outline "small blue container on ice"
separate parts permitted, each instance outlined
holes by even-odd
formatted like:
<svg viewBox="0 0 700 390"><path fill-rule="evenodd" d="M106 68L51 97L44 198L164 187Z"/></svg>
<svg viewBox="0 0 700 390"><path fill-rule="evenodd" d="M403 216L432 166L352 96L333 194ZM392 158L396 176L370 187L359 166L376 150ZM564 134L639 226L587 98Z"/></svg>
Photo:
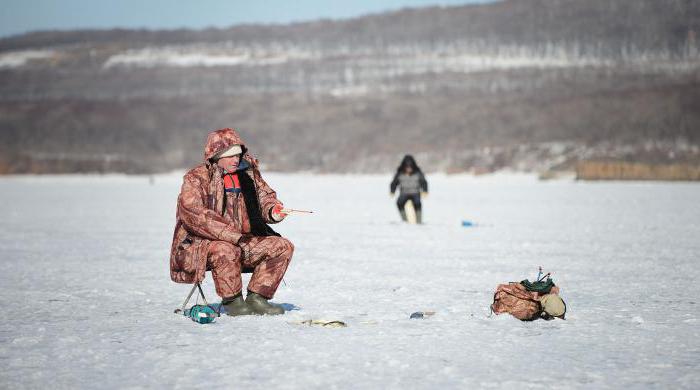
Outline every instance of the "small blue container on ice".
<svg viewBox="0 0 700 390"><path fill-rule="evenodd" d="M191 318L192 320L201 324L205 324L214 322L216 317L218 317L218 313L211 307L207 305L193 305L190 309L186 309L183 314L187 317Z"/></svg>
<svg viewBox="0 0 700 390"><path fill-rule="evenodd" d="M463 227L472 227L476 226L476 224L470 221L466 220L462 220L462 223L461 223Z"/></svg>

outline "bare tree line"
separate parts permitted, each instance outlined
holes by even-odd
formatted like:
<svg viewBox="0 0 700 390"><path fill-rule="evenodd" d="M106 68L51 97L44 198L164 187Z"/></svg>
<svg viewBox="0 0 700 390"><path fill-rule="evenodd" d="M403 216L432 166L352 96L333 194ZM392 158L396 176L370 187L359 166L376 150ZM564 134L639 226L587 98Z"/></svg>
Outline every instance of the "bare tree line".
<svg viewBox="0 0 700 390"><path fill-rule="evenodd" d="M0 68L0 172L59 172L90 171L157 172L184 168L200 160L204 134L217 127L239 127L255 152L274 170L358 171L367 172L389 171L403 153L413 152L427 160L427 170L482 172L505 168L528 170L572 167L577 160L590 157L641 158L647 161L697 161L700 141L700 68L696 37L700 12L697 1L520 0L473 6L405 10L342 21L319 21L280 26L240 26L227 29L160 31L131 30L42 32L0 40L0 59L21 50L45 50L50 54L30 60L21 66ZM225 65L209 66L196 61L219 61ZM344 163L350 157L357 161L351 167Z"/></svg>

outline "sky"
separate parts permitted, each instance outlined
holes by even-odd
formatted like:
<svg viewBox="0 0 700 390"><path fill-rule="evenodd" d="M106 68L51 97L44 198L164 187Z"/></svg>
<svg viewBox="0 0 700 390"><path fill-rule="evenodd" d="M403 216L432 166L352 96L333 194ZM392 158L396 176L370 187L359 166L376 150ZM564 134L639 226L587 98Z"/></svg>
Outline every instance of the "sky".
<svg viewBox="0 0 700 390"><path fill-rule="evenodd" d="M456 5L472 3L483 3L491 0L346 0L342 1L322 0L247 0L115 0L111 1L95 0L1 0L2 6L0 13L0 38L37 30L58 30L89 28L139 28L158 29L224 27L245 23L284 23L325 18L345 18L407 7L418 7L434 5Z"/></svg>

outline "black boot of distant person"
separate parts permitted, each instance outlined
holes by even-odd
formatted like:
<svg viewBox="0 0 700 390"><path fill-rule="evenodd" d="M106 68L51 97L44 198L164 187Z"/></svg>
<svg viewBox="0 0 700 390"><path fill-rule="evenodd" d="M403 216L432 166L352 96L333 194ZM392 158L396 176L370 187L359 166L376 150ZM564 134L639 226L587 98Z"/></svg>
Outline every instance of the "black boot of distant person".
<svg viewBox="0 0 700 390"><path fill-rule="evenodd" d="M400 214L402 221L406 222L408 221L406 213L404 209L400 209Z"/></svg>

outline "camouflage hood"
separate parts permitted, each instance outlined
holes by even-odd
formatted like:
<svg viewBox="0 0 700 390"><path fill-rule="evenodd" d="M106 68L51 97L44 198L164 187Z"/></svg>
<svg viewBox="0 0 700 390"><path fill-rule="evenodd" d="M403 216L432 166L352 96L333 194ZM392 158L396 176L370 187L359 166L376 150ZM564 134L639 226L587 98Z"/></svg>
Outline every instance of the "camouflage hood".
<svg viewBox="0 0 700 390"><path fill-rule="evenodd" d="M224 128L211 132L208 136L204 151L204 159L206 163L213 157L219 153L229 149L234 145L241 145L244 155L247 150L241 137L236 130L229 128Z"/></svg>
<svg viewBox="0 0 700 390"><path fill-rule="evenodd" d="M210 160L218 154L229 149L234 145L241 145L243 152L241 158L241 163L250 167L257 168L257 161L247 154L247 150L240 135L234 129L228 128L224 128L209 133L204 151L205 165L208 172L208 184L207 194L210 202L209 207L222 214L224 210L224 199L223 170L216 162Z"/></svg>

